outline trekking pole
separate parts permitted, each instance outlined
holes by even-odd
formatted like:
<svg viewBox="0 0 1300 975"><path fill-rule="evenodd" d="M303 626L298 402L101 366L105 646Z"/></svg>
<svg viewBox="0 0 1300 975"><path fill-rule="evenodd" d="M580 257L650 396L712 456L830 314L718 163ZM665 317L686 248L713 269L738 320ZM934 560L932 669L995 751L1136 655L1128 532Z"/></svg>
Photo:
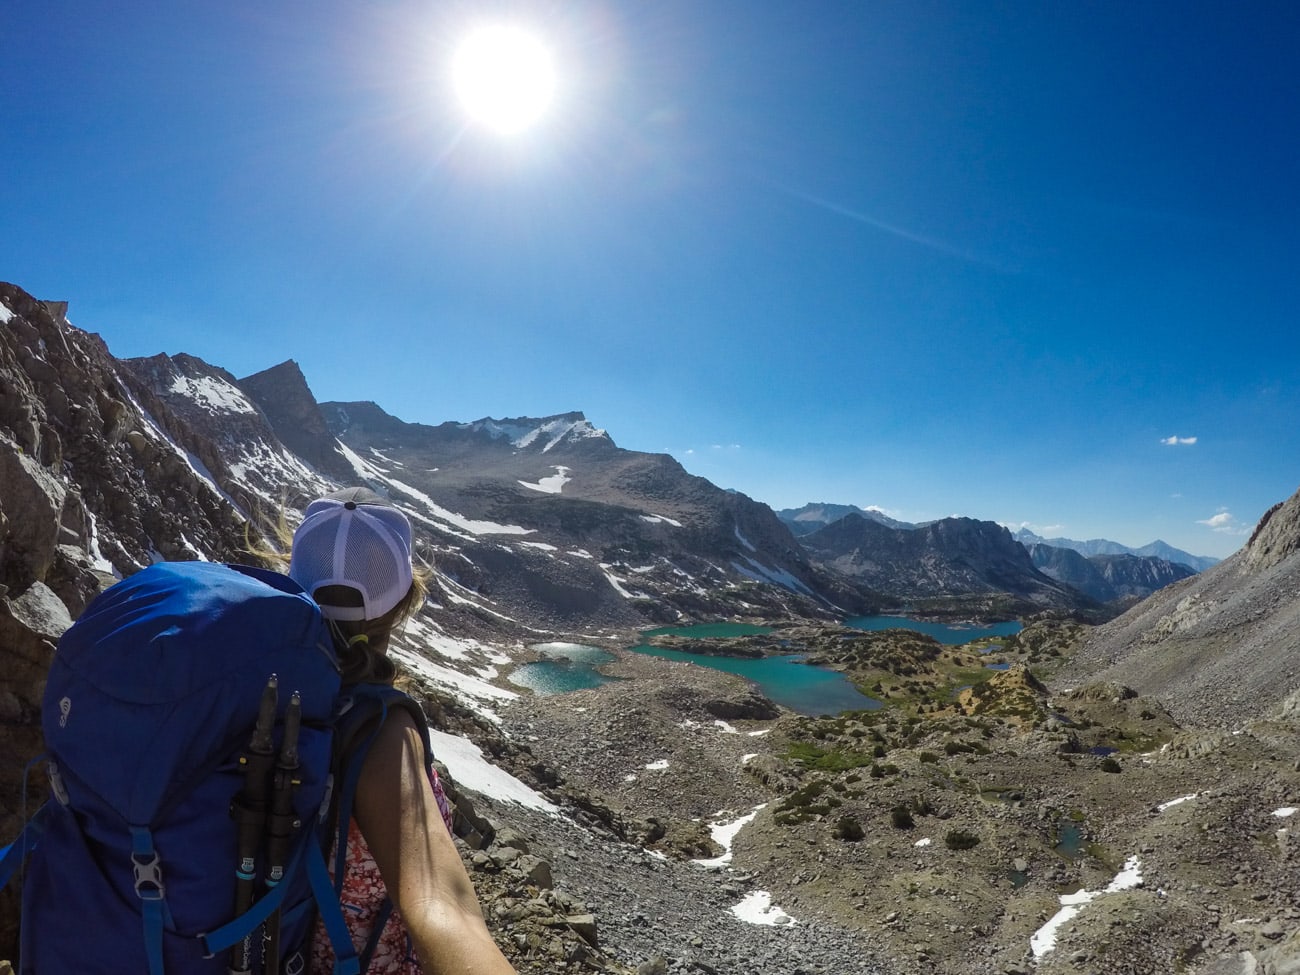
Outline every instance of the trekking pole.
<svg viewBox="0 0 1300 975"><path fill-rule="evenodd" d="M270 814L267 821L267 865L266 888L271 890L282 881L291 843L292 832L300 825L292 806L294 792L301 781L297 774L299 766L298 743L301 715L301 696L295 691L291 696L285 718L284 736L273 776ZM279 975L280 955L280 912L277 908L268 918L265 925L264 974Z"/></svg>
<svg viewBox="0 0 1300 975"><path fill-rule="evenodd" d="M240 756L239 763L243 770L243 786L231 803L231 814L238 826L235 916L240 917L252 906L255 890L256 862L266 822L268 782L275 759L273 744L273 731L278 695L278 678L273 673L268 680L262 694L255 726L245 754ZM230 975L245 975L251 971L252 951L252 936L251 932L231 949Z"/></svg>

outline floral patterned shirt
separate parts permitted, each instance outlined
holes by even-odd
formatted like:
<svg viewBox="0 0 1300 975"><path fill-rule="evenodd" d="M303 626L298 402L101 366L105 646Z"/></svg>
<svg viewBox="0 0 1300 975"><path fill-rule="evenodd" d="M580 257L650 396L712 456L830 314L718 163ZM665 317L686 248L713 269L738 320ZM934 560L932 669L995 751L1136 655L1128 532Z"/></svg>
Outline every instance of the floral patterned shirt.
<svg viewBox="0 0 1300 975"><path fill-rule="evenodd" d="M363 951L371 936L379 913L387 897L386 888L373 857L354 819L350 822L347 842L346 873L340 899L345 921L358 954ZM394 908L381 934L366 975L422 975L422 970L399 912ZM319 921L312 945L310 972L314 975L331 975L335 958L333 946ZM449 832L453 829L453 809L436 771L430 767L430 780L440 813ZM334 855L329 860L332 869Z"/></svg>

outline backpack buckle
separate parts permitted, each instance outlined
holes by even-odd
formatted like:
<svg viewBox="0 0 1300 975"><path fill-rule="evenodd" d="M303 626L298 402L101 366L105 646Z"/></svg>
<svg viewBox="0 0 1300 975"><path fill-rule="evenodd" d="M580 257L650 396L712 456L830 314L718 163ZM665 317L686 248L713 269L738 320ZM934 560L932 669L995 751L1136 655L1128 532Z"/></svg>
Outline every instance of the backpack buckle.
<svg viewBox="0 0 1300 975"><path fill-rule="evenodd" d="M133 853L132 860L134 871L134 888L137 895L141 900L163 900L165 896L165 886L163 882L159 856L156 851L151 851L153 857L147 861L141 860L139 854ZM152 886L153 890L146 890L146 886Z"/></svg>

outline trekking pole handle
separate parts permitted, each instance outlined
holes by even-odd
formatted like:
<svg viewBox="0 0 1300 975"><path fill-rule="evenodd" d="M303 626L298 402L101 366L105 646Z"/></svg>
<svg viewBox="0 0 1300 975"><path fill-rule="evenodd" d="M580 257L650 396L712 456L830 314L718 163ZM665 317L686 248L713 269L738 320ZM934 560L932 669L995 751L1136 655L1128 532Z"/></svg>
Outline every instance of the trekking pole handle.
<svg viewBox="0 0 1300 975"><path fill-rule="evenodd" d="M298 745L301 722L301 695L296 690L291 695L284 719L284 731L279 755L273 776L270 814L267 821L267 874L265 880L268 890L282 882L293 831L300 825L293 808L293 795L300 781L296 773L299 767ZM278 973L280 961L280 913L277 909L267 919L264 930L264 966L267 972Z"/></svg>
<svg viewBox="0 0 1300 975"><path fill-rule="evenodd" d="M231 814L237 824L238 844L236 862L235 917L248 911L254 901L257 857L265 827L271 774L274 763L273 733L278 701L278 676L271 674L261 694L256 722L245 753L240 756L239 763L243 771L243 785L231 803ZM251 933L231 948L230 975L243 975L251 971L253 939Z"/></svg>

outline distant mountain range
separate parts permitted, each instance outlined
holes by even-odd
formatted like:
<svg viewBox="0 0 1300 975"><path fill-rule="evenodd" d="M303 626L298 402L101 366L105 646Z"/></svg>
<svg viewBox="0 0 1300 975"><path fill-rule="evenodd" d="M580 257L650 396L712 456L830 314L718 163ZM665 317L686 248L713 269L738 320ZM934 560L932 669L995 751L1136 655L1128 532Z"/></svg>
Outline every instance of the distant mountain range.
<svg viewBox="0 0 1300 975"><path fill-rule="evenodd" d="M1120 543L1103 539L1081 541L1065 538L1046 538L1022 527L1011 536L1031 551L1034 545L1044 545L1073 551L1085 557L1126 555L1161 560L1189 567L1195 572L1200 572L1218 563L1218 559L1190 554L1158 540L1139 548L1131 548ZM863 509L856 506L821 502L807 504L799 508L779 510L775 512L797 538L809 535L851 514L898 530L915 530L935 522L915 524L896 520L873 508ZM1035 564L1051 567L1053 563L1049 558L1041 557ZM1099 564L1098 571L1106 572Z"/></svg>
<svg viewBox="0 0 1300 975"><path fill-rule="evenodd" d="M1032 562L1041 572L1084 593L1102 603L1135 602L1172 583L1197 574L1190 566L1151 556L1140 556L1126 553L1085 556L1074 550L1040 543L1025 546Z"/></svg>
<svg viewBox="0 0 1300 975"><path fill-rule="evenodd" d="M852 512L799 539L807 550L828 567L873 589L894 593L914 602L956 595L987 597L987 611L1024 614L1047 608L1081 607L1087 601L1075 590L1037 570L1025 548L1016 542L1004 526L968 518L948 518L912 528L895 528L860 513Z"/></svg>
<svg viewBox="0 0 1300 975"><path fill-rule="evenodd" d="M1111 555L1130 555L1156 558L1187 566L1199 573L1220 562L1217 558L1193 555L1159 540L1138 548L1131 548L1116 542L1100 539L1081 541L1065 538L1044 538L1023 527L1013 535L1016 539L1027 546L1041 544L1072 550L1086 556Z"/></svg>

